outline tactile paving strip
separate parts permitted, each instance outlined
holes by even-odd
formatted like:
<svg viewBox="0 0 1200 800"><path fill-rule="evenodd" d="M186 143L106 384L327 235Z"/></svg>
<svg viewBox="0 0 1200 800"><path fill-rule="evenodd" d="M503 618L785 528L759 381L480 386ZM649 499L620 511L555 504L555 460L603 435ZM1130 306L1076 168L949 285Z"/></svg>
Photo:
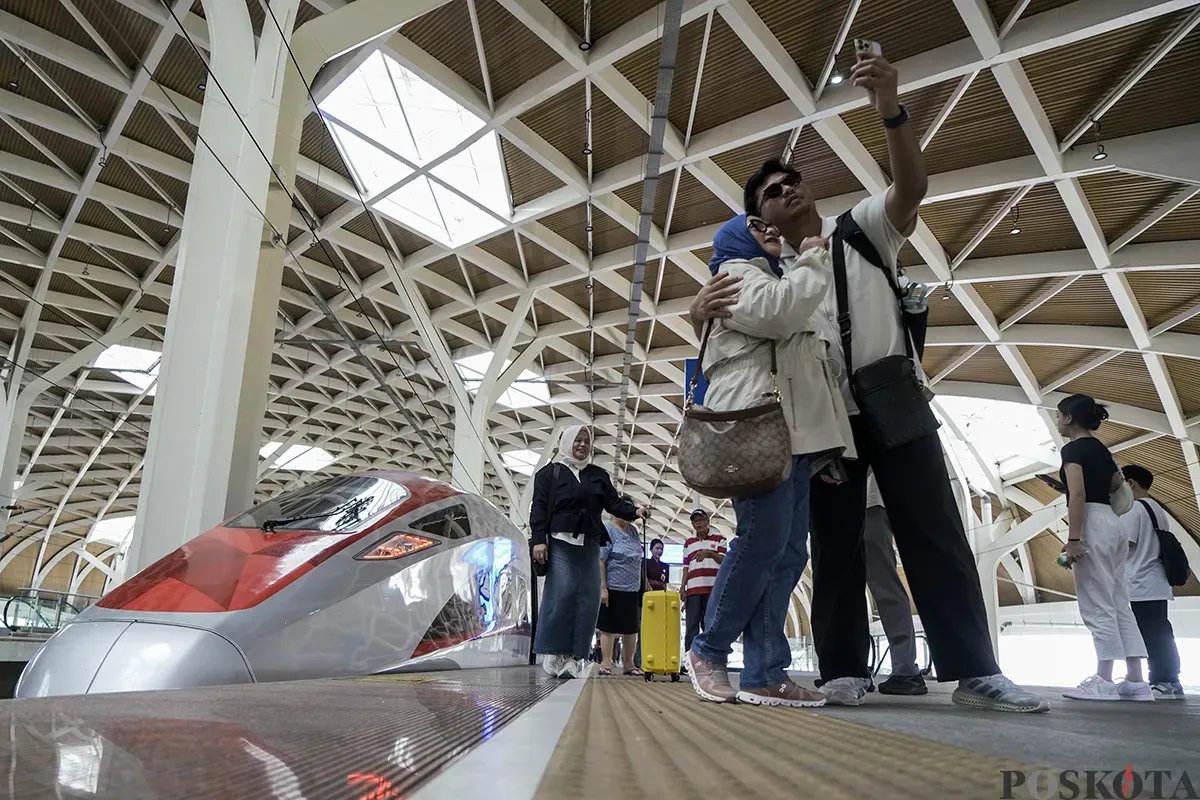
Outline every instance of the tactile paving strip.
<svg viewBox="0 0 1200 800"><path fill-rule="evenodd" d="M642 797L658 800L710 798L821 798L825 800L872 798L998 798L1003 792L1003 770L1033 771L1034 767L822 715L822 711L701 703L688 684L648 683L641 680L595 679L584 689L539 787L536 799Z"/></svg>
<svg viewBox="0 0 1200 800"><path fill-rule="evenodd" d="M0 746L0 799L27 800L42 798L111 798L115 800L239 800L249 798L399 800L552 691L559 683L531 667L394 676L384 680L327 680L115 695L93 695L0 703L8 714L10 734Z"/></svg>

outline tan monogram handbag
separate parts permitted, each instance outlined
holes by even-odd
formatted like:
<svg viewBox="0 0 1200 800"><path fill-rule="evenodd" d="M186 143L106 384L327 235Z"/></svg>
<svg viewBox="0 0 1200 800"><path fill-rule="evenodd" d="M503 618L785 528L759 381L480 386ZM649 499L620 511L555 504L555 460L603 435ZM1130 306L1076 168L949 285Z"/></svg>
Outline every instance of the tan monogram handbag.
<svg viewBox="0 0 1200 800"><path fill-rule="evenodd" d="M777 381L776 344L770 339L772 392L764 394L765 402L745 409L719 412L694 404L694 394L713 322L709 321L703 334L696 373L688 388L679 439L678 466L683 479L694 490L710 498L738 499L771 491L790 478L792 468L791 439Z"/></svg>

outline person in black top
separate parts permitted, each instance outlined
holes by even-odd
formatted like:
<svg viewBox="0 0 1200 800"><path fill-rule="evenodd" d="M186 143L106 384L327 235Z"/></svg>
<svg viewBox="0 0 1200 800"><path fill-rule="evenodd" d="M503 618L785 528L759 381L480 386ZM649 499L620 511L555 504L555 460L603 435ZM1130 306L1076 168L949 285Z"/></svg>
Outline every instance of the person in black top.
<svg viewBox="0 0 1200 800"><path fill-rule="evenodd" d="M534 561L547 567L533 652L544 656L543 669L552 676L563 678L578 677L591 646L601 601L599 549L609 539L601 516L604 510L623 520L647 519L651 512L619 496L606 470L589 462L592 454L592 433L586 426L570 426L563 431L556 460L536 472L530 517Z"/></svg>
<svg viewBox="0 0 1200 800"><path fill-rule="evenodd" d="M669 579L669 566L661 561L664 550L664 544L661 539L655 538L650 544L651 557L645 560L645 569L648 583L650 590L655 591L665 590Z"/></svg>
<svg viewBox="0 0 1200 800"><path fill-rule="evenodd" d="M1121 489L1124 481L1108 448L1093 434L1108 417L1106 408L1087 395L1077 394L1066 398L1058 404L1057 423L1059 433L1069 441L1062 446L1060 477L1066 488L1068 511L1068 539L1063 548L1067 567L1073 569L1080 614L1092 635L1097 657L1097 671L1074 688L1063 693L1069 699L1112 701L1116 700L1153 701L1154 697L1149 685L1144 681L1141 660L1147 652L1130 605L1125 573L1128 547L1125 531L1111 505L1111 495ZM1119 685L1112 682L1114 660L1125 659L1127 676Z"/></svg>

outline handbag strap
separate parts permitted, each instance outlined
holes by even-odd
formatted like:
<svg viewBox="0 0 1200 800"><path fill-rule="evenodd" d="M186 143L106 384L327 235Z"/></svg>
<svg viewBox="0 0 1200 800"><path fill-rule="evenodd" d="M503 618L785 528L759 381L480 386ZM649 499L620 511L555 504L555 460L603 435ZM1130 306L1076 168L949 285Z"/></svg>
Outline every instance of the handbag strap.
<svg viewBox="0 0 1200 800"><path fill-rule="evenodd" d="M709 339L715 323L715 319L711 319L706 322L701 339L697 361L697 367L693 374L689 384L685 399L685 412L693 406L695 390L698 384L699 378L703 371L703 361ZM770 350L770 371L774 392L778 397L777 373L778 375L776 344L774 339L768 339Z"/></svg>

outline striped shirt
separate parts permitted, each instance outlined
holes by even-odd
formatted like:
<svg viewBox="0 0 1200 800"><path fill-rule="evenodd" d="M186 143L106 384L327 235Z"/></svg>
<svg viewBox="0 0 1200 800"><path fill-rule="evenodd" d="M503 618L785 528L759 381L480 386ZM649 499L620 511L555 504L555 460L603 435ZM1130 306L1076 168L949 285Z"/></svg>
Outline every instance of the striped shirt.
<svg viewBox="0 0 1200 800"><path fill-rule="evenodd" d="M695 553L705 550L711 550L723 555L728 551L721 537L713 536L703 539L694 536L686 540L683 565L687 571L687 595L699 595L710 594L714 585L719 565L716 559L709 558L694 560Z"/></svg>

